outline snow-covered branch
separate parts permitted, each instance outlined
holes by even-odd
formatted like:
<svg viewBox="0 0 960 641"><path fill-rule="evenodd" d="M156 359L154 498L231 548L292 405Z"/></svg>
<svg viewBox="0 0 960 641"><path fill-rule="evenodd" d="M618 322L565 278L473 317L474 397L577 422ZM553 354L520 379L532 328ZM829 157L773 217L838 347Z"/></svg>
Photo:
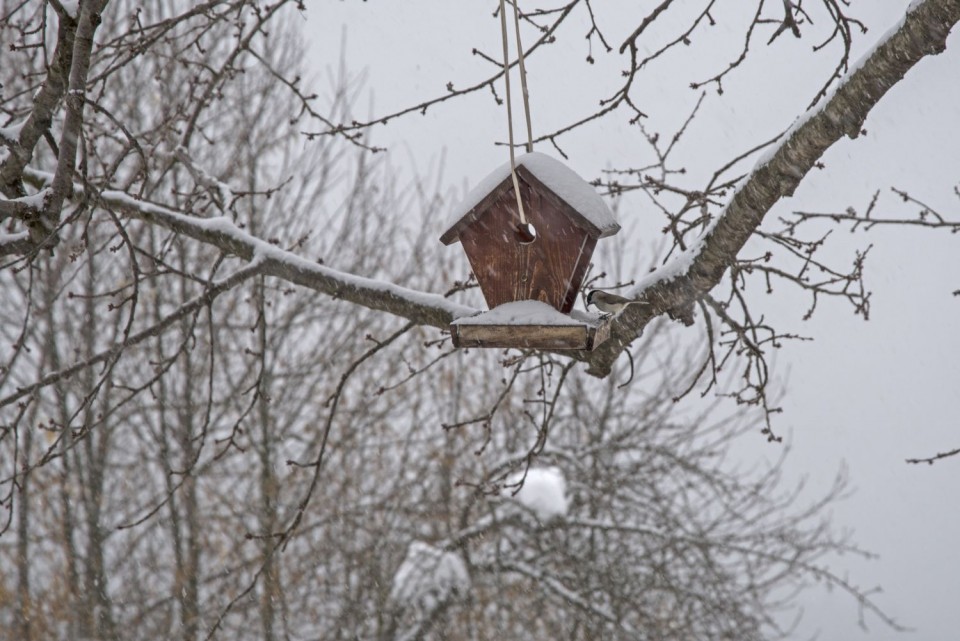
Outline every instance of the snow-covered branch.
<svg viewBox="0 0 960 641"><path fill-rule="evenodd" d="M683 254L644 280L631 295L653 302L653 307L632 306L612 326L611 339L587 357L591 374L606 376L618 356L654 317L665 313L686 321L690 321L693 304L718 284L752 234L758 229L767 213L782 198L791 196L803 178L830 147L844 136L858 137L868 113L892 87L916 64L925 57L943 52L948 34L960 18L960 0L926 0L913 3L901 23L886 34L876 46L854 66L832 94L797 120L771 152L761 160L737 190L729 204L700 240Z"/></svg>
<svg viewBox="0 0 960 641"><path fill-rule="evenodd" d="M634 629L626 622L602 605L592 602L566 586L558 579L549 575L537 568L523 562L508 562L503 565L502 571L515 573L533 580L545 591L551 593L564 602L582 610L590 615L596 616L609 623L617 626L634 638L641 638L639 631Z"/></svg>
<svg viewBox="0 0 960 641"><path fill-rule="evenodd" d="M217 248L226 253L247 260L257 259L261 273L278 277L293 283L372 309L387 312L421 324L445 329L456 318L477 313L476 309L455 303L440 295L418 291L375 279L363 277L337 270L303 258L243 231L228 217L201 218L190 216L159 204L137 199L123 192L106 190L99 195L100 203L104 206L145 222L158 225ZM33 184L45 184L50 178L49 174L28 169L25 175Z"/></svg>
<svg viewBox="0 0 960 641"><path fill-rule="evenodd" d="M26 231L13 234L4 234L0 233L0 256L24 254L30 251L34 244L29 240L29 235Z"/></svg>

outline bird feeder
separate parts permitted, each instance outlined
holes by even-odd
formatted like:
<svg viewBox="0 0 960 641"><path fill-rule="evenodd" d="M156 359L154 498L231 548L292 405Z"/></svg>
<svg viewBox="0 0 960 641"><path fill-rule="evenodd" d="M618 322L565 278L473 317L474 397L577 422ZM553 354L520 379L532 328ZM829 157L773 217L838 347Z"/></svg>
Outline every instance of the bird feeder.
<svg viewBox="0 0 960 641"><path fill-rule="evenodd" d="M516 158L516 172L527 224L522 226L509 163L497 169L473 189L453 212L446 230L440 238L445 245L461 242L490 310L480 315L454 321L450 327L454 345L460 347L515 347L549 349L593 349L609 336L609 328L601 316L583 312L571 312L598 239L615 234L620 228L609 208L593 187L562 163L543 154L532 152Z"/></svg>

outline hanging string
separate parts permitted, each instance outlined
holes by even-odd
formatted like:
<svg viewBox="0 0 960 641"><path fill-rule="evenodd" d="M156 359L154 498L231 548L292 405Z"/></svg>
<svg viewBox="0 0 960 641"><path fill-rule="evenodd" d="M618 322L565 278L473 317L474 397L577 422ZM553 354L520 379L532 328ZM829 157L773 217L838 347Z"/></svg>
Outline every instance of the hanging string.
<svg viewBox="0 0 960 641"><path fill-rule="evenodd" d="M520 32L518 0L512 0L513 7L516 44L520 75L521 85L527 132L527 139L526 150L528 154L533 151L532 125L531 118L524 55Z"/></svg>
<svg viewBox="0 0 960 641"><path fill-rule="evenodd" d="M508 121L508 139L512 181L517 202L521 225L526 226L527 222L523 205L516 168L515 158L513 128L512 104L511 95L509 65L508 37L505 4L505 0L500 0L500 11L504 64L503 64ZM522 61L522 50L518 56ZM522 86L526 82L522 80ZM516 4L514 6L516 12Z"/></svg>

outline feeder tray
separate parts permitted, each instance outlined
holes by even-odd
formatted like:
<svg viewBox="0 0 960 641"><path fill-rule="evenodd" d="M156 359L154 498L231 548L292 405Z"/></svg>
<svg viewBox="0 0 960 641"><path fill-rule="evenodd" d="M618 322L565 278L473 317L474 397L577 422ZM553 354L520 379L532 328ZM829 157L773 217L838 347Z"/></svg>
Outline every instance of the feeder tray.
<svg viewBox="0 0 960 641"><path fill-rule="evenodd" d="M568 314L561 313L548 304L537 301L527 300L506 303L486 312L454 321L450 326L454 346L459 348L478 347L565 350L582 350L591 351L610 337L609 319L602 315L575 310Z"/></svg>

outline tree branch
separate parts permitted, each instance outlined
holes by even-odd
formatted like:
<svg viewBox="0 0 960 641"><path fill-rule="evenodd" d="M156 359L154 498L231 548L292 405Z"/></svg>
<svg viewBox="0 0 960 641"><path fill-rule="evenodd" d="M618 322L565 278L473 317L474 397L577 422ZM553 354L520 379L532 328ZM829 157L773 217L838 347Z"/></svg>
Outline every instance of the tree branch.
<svg viewBox="0 0 960 641"><path fill-rule="evenodd" d="M610 373L613 363L654 317L664 314L691 323L694 304L718 284L748 239L756 232L768 211L782 198L790 195L827 149L844 136L857 137L870 110L921 58L944 51L946 37L960 18L960 0L926 0L909 11L898 28L892 30L839 85L831 97L799 118L767 157L761 159L722 213L710 225L700 239L674 260L641 280L629 295L650 301L651 306L632 306L613 321L610 339L593 352L563 352L589 364L588 372L602 378ZM99 196L101 204L143 221L168 228L246 260L257 258L261 273L277 277L371 309L387 312L420 324L445 329L453 319L475 313L476 309L451 302L439 294L425 293L332 269L302 258L244 232L228 218L198 218L115 191L103 191ZM27 169L23 175L38 188L50 184L51 174Z"/></svg>
<svg viewBox="0 0 960 641"><path fill-rule="evenodd" d="M843 136L857 138L868 114L890 88L924 57L942 52L951 29L960 19L960 0L926 0L913 7L906 15L899 27L893 30L847 76L825 102L809 110L787 131L771 155L760 160L752 173L737 191L726 208L695 245L673 261L641 281L634 289L633 296L652 302L652 307L632 306L613 322L610 339L585 358L589 363L589 372L597 376L606 376L619 355L653 318L664 313L680 318L687 318L686 309L717 285L748 239L759 227L767 213L781 198L792 195L797 186L826 150Z"/></svg>
<svg viewBox="0 0 960 641"><path fill-rule="evenodd" d="M0 192L10 198L16 198L26 195L22 188L21 176L24 169L31 160L37 143L50 128L58 104L66 90L68 78L72 63L76 22L60 17L57 40L52 63L48 68L46 78L33 100L33 107L29 115L18 132L18 138L10 147L12 153L0 164Z"/></svg>
<svg viewBox="0 0 960 641"><path fill-rule="evenodd" d="M337 270L303 258L243 231L227 217L202 218L191 216L152 202L137 199L123 192L106 190L100 193L98 198L101 205L145 222L158 225L220 249L224 252L248 261L257 259L260 273L275 276L285 280L374 310L383 311L408 319L419 325L427 325L445 329L455 318L476 314L479 310L452 302L442 295L423 292ZM50 174L28 169L24 175L33 185L43 185L52 178Z"/></svg>
<svg viewBox="0 0 960 641"><path fill-rule="evenodd" d="M153 325L133 335L105 350L65 368L47 374L35 383L17 388L16 391L0 399L0 407L6 406L60 380L68 379L75 374L92 366L114 359L127 349L141 343L148 338L160 335L169 326L211 304L221 294L232 289L244 281L262 272L262 264L253 263L235 272L223 280L215 282L201 294L186 303Z"/></svg>

